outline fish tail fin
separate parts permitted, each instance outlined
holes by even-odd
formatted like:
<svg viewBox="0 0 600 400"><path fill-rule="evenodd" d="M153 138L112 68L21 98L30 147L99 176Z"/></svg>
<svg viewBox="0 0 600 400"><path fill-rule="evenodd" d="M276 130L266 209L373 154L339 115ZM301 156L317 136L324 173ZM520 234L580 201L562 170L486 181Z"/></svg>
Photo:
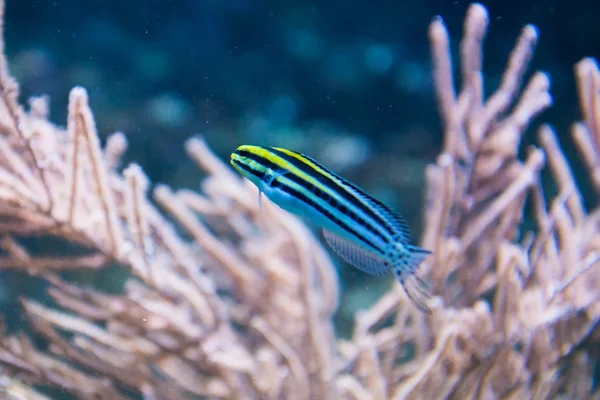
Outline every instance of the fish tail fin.
<svg viewBox="0 0 600 400"><path fill-rule="evenodd" d="M428 256L432 254L432 252L428 250L412 245L407 245L406 249L408 253L406 263L408 267L409 271L414 272L417 270L420 265Z"/></svg>
<svg viewBox="0 0 600 400"><path fill-rule="evenodd" d="M432 296L424 282L419 277L414 274L401 274L397 274L399 280L408 297L419 310L430 315L431 311L427 304Z"/></svg>
<svg viewBox="0 0 600 400"><path fill-rule="evenodd" d="M431 311L426 304L428 300L432 297L426 284L416 273L420 265L432 252L413 245L408 245L406 248L407 253L401 265L395 266L394 271L399 281L409 298L420 311L431 314Z"/></svg>

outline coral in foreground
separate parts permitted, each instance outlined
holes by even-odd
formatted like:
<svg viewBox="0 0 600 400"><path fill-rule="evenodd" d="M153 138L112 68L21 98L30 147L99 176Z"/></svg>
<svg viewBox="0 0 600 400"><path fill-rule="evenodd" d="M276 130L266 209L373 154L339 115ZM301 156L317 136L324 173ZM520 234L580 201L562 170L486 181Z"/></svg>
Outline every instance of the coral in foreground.
<svg viewBox="0 0 600 400"><path fill-rule="evenodd" d="M353 339L340 347L347 358L364 367L344 377L346 393L369 393L376 398L413 399L502 399L589 398L592 385L593 366L599 362L585 346L577 347L586 340L599 343L600 297L600 213L584 209L580 193L553 130L547 126L541 127L539 137L543 149L532 147L523 161L518 158L521 138L533 117L551 104L548 77L542 73L534 73L519 95L519 91L538 36L534 26L525 26L509 59L500 87L486 100L483 95L482 44L488 26L488 14L483 6L474 4L468 9L461 46L461 89L455 90L447 31L441 19L434 20L429 29L434 65L434 77L445 134L444 147L436 162L427 168L427 190L426 223L422 246L433 249L434 255L428 266L431 285L438 297L433 316L429 319L413 311L400 291L390 292L369 311L359 315ZM597 175L600 133L600 74L594 61L586 58L576 66L585 121L574 126L573 135L588 162L591 177ZM548 203L539 177L546 159L559 191ZM519 235L527 197L533 200L537 231ZM412 362L402 363L409 356Z"/></svg>
<svg viewBox="0 0 600 400"><path fill-rule="evenodd" d="M46 99L32 99L28 112L17 102L18 86L8 73L5 56L1 56L0 65L0 226L4 256L0 258L0 268L19 268L46 278L54 286L49 292L61 309L51 309L33 301L23 300L24 311L33 329L51 342L48 353L34 347L27 336L1 338L0 357L7 375L15 374L24 382L55 386L84 398L125 399L124 390L153 398L185 398L187 394L240 399L251 395L273 397L280 393L293 393L296 398L331 397L335 343L331 316L337 306L338 288L336 273L324 251L298 221L267 206L261 215L255 191L210 152L201 139L191 139L186 146L190 155L210 175L203 183L203 195L183 190L176 193L166 186L157 187L152 195L167 213L160 211L147 198L149 182L139 166L133 164L118 172L119 160L127 145L123 134L112 135L102 149L84 88L71 90L66 130L48 122ZM99 268L114 262L133 273L122 295L110 295L66 283L55 273L69 268ZM87 251L82 255L64 256L33 254L18 239L32 235L60 238ZM179 223L193 240L184 240L166 216Z"/></svg>
<svg viewBox="0 0 600 400"><path fill-rule="evenodd" d="M552 129L545 126L540 131L541 148L531 148L525 160L519 158L520 141L532 118L551 104L548 76L536 72L521 91L522 82L538 36L534 26L523 27L498 91L488 98L483 97L482 46L489 18L483 5L470 6L461 47L461 89L455 90L447 29L439 18L430 25L435 81L445 133L444 151L427 171L426 230L421 244L435 253L424 269L435 294L431 317L416 310L398 285L370 309L359 313L351 340L335 340L331 318L337 306L338 288L336 273L325 251L299 221L266 203L261 213L255 191L212 154L201 138L188 141L187 152L208 174L202 185L202 194L159 186L151 193L158 207L148 199L149 182L139 166L132 164L120 172L120 159L127 146L124 135L116 133L101 148L85 89L75 87L70 94L67 129L49 123L46 99L31 99L28 112L18 102L18 85L9 75L4 54L0 51L0 230L3 236L0 268L18 268L49 280L56 309L25 299L22 304L31 327L49 342L48 348L36 347L27 335L0 337L1 390L16 399L44 399L32 385L53 386L84 399L124 399L139 396L149 399L217 398L244 399L453 399L590 398L594 356L582 342L600 342L598 323L600 315L600 223L597 211L584 209L580 193ZM583 122L574 125L573 132L596 188L600 188L600 71L590 58L577 65ZM57 273L72 268L100 268L116 262L131 273L122 294L110 294L64 282ZM45 255L28 250L21 239L32 235L59 238L86 251L70 256ZM520 233L526 199L532 199L538 230ZM547 161L559 191L550 200L543 190L540 173Z"/></svg>

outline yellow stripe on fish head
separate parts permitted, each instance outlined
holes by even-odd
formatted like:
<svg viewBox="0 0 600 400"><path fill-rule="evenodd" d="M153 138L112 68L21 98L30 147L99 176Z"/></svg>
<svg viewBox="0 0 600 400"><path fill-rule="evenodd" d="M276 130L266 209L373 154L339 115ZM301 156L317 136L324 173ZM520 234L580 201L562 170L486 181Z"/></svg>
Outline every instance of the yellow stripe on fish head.
<svg viewBox="0 0 600 400"><path fill-rule="evenodd" d="M334 197L337 197L333 191L317 179L301 170L288 161L276 154L273 150L281 152L298 160L308 165L317 172L324 173L321 168L315 165L298 153L282 148L273 148L250 145L242 145L231 154L232 164L239 172L248 177L247 172L241 170L233 161L233 159L245 165L255 168L260 168L257 162L244 155L244 153L254 155L271 163L279 170L288 171Z"/></svg>
<svg viewBox="0 0 600 400"><path fill-rule="evenodd" d="M284 153L289 156L293 157L299 161L307 165L311 168L320 173L326 175L330 175L327 171L323 170L320 166L316 164L306 156L305 156L300 153L283 148L275 148L275 149Z"/></svg>

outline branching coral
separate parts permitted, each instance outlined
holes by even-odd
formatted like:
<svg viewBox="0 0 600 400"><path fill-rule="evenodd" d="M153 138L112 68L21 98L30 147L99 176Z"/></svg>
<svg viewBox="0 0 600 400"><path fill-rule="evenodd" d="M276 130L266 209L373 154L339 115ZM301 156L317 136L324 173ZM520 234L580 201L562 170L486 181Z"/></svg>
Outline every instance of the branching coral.
<svg viewBox="0 0 600 400"><path fill-rule="evenodd" d="M0 337L1 390L15 398L44 398L29 385L53 386L87 399L123 399L138 395L148 399L210 398L261 399L453 399L589 398L592 356L582 344L586 339L599 341L597 325L600 316L599 213L585 209L574 179L553 130L545 125L540 131L541 148L531 148L524 162L519 157L520 141L532 118L551 104L548 76L537 72L519 91L538 36L534 26L524 26L498 90L486 100L483 94L482 47L489 19L483 5L470 6L461 47L461 90L455 93L448 34L441 18L430 25L435 81L445 134L444 151L427 171L426 227L422 245L435 251L425 269L435 295L431 317L415 310L398 286L371 309L358 314L352 339L335 341L331 318L337 306L338 286L334 269L323 249L297 220L266 203L261 213L255 192L211 153L201 138L187 142L188 153L208 175L201 194L159 186L152 191L156 206L146 197L151 185L138 165L132 164L119 173L120 158L128 145L123 134L112 135L102 149L84 88L72 89L66 130L48 122L47 102L42 98L31 99L28 112L18 102L18 85L9 75L5 57L0 50L0 230L3 234L1 268L19 268L49 280L56 309L25 299L22 306L33 329L50 343L47 349L36 346L26 335ZM600 72L591 58L577 65L583 122L574 125L573 133L597 190L600 186ZM99 268L114 262L131 272L123 294L113 295L67 283L56 272L74 268ZM21 239L32 235L59 238L85 250L84 255L41 255L25 247ZM547 160L559 193L548 202L539 175ZM527 198L531 198L538 228L535 232L520 232Z"/></svg>
<svg viewBox="0 0 600 400"><path fill-rule="evenodd" d="M595 330L600 319L600 287L598 211L587 213L565 157L551 128L544 126L539 133L543 149L530 148L525 161L518 159L519 145L530 119L551 103L548 77L542 73L534 73L519 97L519 88L538 36L533 26L524 27L512 53L499 89L486 100L483 95L482 46L488 23L487 13L483 5L475 4L469 8L461 44L461 91L455 95L447 31L441 19L434 20L430 29L436 87L445 133L444 151L427 171L428 198L423 246L434 249L435 256L428 266L431 283L439 299L433 316L429 319L411 310L404 296L397 291L388 294L371 310L360 316L352 342L343 344L344 353L356 363L375 364L377 368L363 369L365 375L346 376L348 394L361 387L368 398L421 399L443 398L464 399L513 398L587 398L591 387L592 361L588 352L574 349ZM600 97L598 69L592 60L584 60L577 67L585 123L575 125L574 136L584 154L592 176L597 168L597 140ZM547 206L540 179L546 157L560 193ZM532 197L539 230L519 236L527 195ZM410 352L414 352L414 362L398 363Z"/></svg>
<svg viewBox="0 0 600 400"><path fill-rule="evenodd" d="M334 374L333 353L335 346L331 318L338 298L335 271L325 253L299 222L267 206L262 217L254 191L215 157L200 138L188 141L187 151L210 174L203 184L205 196L187 191L176 192L161 185L154 192L155 199L194 240L184 240L164 214L147 200L148 182L139 165L130 165L120 174L116 168L127 144L122 134L111 136L102 150L84 88L74 88L70 94L67 130L48 123L45 99L33 99L28 113L17 102L18 86L8 73L4 56L0 60L0 204L2 247L6 254L0 261L2 267L20 268L45 277L55 286L49 292L62 310L48 308L29 300L22 303L32 327L51 343L49 354L36 349L26 337L5 337L0 344L0 359L9 371L15 372L24 381L54 385L85 398L124 399L123 388L153 398L184 398L186 393L226 398L273 397L280 393L290 393L292 398L329 397ZM77 288L62 281L55 272L70 268L98 268L115 261L133 273L122 295L107 295L88 288ZM32 254L17 238L29 235L57 237L86 249L86 255L66 256ZM202 219L215 221L210 228ZM212 229L223 232L218 238Z"/></svg>
<svg viewBox="0 0 600 400"><path fill-rule="evenodd" d="M53 344L50 356L36 351L26 338L8 338L2 344L5 364L20 370L22 379L54 384L85 397L122 399L112 384L162 398L183 398L186 391L200 395L241 398L252 392L264 397L282 391L307 399L311 393L328 398L328 384L334 376L333 356L334 342L330 316L336 307L337 283L334 270L322 249L298 222L267 206L268 220L261 217L255 193L208 151L203 141L195 139L188 142L188 151L211 175L204 183L204 197L187 191L175 193L162 185L155 189L155 198L185 229L195 241L185 242L161 213L146 199L147 181L138 165L127 166L122 176L105 160L117 160L125 139L121 136L111 137L104 152L100 147L84 89L76 88L71 92L68 129L62 130L42 120L36 107L29 114L16 107L19 122L13 122L16 130L3 137L6 158L19 160L7 165L3 181L4 248L8 255L4 263L43 275L55 286L49 293L66 312L50 309L26 300L23 307L33 327ZM53 272L57 269L79 267L99 267L113 261L127 267L137 278L129 280L124 295L111 296L89 289L78 288L61 281ZM90 255L65 258L31 255L16 239L24 229L28 232L60 237L89 249ZM226 239L217 237L198 217L199 213L218 222L218 229L227 231ZM15 145L28 144L38 161L19 157ZM105 376L100 379L76 370L65 359ZM19 174L27 170L33 185L25 185ZM76 334L66 340L59 331ZM21 182L22 187L10 186L10 181ZM16 191L33 192L26 198ZM19 363L13 363L10 356L19 358Z"/></svg>

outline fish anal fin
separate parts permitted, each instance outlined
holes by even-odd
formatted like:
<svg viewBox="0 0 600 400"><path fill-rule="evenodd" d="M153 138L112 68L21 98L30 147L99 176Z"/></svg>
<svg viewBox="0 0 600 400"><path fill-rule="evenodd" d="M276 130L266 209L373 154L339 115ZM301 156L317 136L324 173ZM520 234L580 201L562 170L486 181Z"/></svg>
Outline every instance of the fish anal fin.
<svg viewBox="0 0 600 400"><path fill-rule="evenodd" d="M325 239L328 244L342 259L356 268L370 275L384 275L390 272L389 264L382 258L350 242L327 230L323 229L323 234Z"/></svg>

